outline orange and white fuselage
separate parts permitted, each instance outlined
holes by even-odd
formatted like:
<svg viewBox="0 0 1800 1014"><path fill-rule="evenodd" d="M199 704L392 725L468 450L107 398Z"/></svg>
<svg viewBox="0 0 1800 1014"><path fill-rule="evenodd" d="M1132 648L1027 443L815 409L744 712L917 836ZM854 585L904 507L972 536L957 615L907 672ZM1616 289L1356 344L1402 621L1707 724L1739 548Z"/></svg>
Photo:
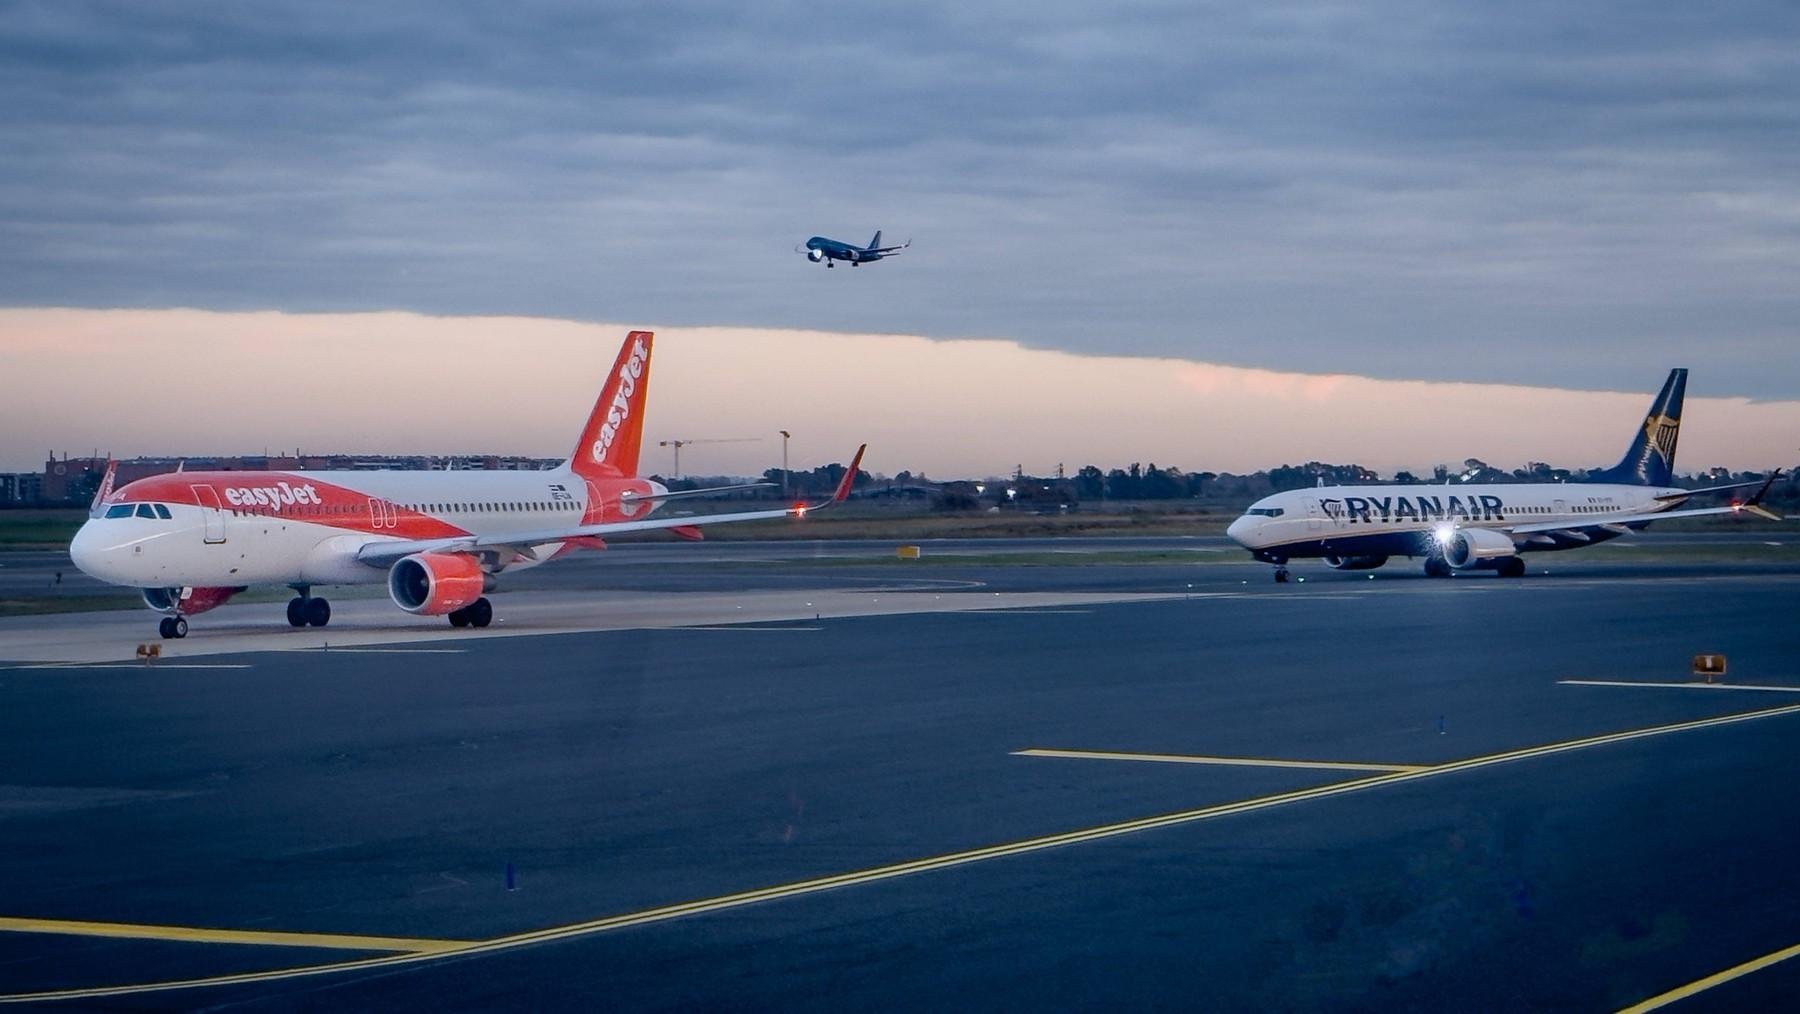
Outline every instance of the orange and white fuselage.
<svg viewBox="0 0 1800 1014"><path fill-rule="evenodd" d="M662 504L654 498L668 491L661 484L642 478L587 479L567 470L520 472L319 471L315 472L182 472L150 477L124 486L77 534L69 549L78 568L109 583L142 588L229 586L264 584L379 584L387 579L383 570L362 563L357 553L371 543L464 538L645 519ZM594 541L589 536L523 547L478 550L480 568L488 574L535 565Z"/></svg>
<svg viewBox="0 0 1800 1014"><path fill-rule="evenodd" d="M142 589L147 606L165 614L163 636L185 637L186 617L214 608L251 584L289 585L300 594L288 605L289 624L323 626L330 620L329 603L310 594L316 585L385 583L395 604L411 613L448 616L454 626L486 626L493 610L482 594L502 572L538 564L580 548L602 548L607 535L659 529L696 539L703 525L802 516L806 506L670 518L650 517L666 500L741 487L675 492L637 474L653 334L630 332L567 462L559 469L531 472L442 471L180 472L145 478L113 491L110 469L88 520L69 547L76 566L103 581ZM832 501L844 499L856 474L860 449Z"/></svg>

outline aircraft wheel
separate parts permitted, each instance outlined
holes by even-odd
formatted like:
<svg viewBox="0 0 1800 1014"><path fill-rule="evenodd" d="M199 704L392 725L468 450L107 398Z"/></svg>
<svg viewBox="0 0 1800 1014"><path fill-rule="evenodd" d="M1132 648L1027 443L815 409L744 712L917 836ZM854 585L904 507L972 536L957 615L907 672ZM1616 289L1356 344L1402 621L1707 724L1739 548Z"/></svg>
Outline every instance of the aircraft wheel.
<svg viewBox="0 0 1800 1014"><path fill-rule="evenodd" d="M172 630L172 617L163 617L159 623L159 636L164 639L170 639L174 637Z"/></svg>
<svg viewBox="0 0 1800 1014"><path fill-rule="evenodd" d="M308 625L321 628L327 625L331 616L331 609L327 600L315 597L306 600L304 611L305 615L305 621Z"/></svg>
<svg viewBox="0 0 1800 1014"><path fill-rule="evenodd" d="M287 620L292 627L299 628L305 626L307 622L306 615L306 600L295 596L287 605Z"/></svg>
<svg viewBox="0 0 1800 1014"><path fill-rule="evenodd" d="M485 628L491 623L493 611L490 602L483 596L467 607L468 621L474 628Z"/></svg>
<svg viewBox="0 0 1800 1014"><path fill-rule="evenodd" d="M1525 562L1520 557L1511 557L1502 561L1498 568L1499 576L1510 578L1524 577L1526 570Z"/></svg>
<svg viewBox="0 0 1800 1014"><path fill-rule="evenodd" d="M449 621L452 626L459 629L468 626L470 622L469 608L464 608L453 611L448 614Z"/></svg>
<svg viewBox="0 0 1800 1014"><path fill-rule="evenodd" d="M1274 579L1275 583L1287 583L1289 579L1289 570L1285 567L1277 567L1274 572Z"/></svg>
<svg viewBox="0 0 1800 1014"><path fill-rule="evenodd" d="M1424 572L1426 576L1442 578L1450 576L1451 570L1446 561L1437 557L1427 557L1424 563Z"/></svg>

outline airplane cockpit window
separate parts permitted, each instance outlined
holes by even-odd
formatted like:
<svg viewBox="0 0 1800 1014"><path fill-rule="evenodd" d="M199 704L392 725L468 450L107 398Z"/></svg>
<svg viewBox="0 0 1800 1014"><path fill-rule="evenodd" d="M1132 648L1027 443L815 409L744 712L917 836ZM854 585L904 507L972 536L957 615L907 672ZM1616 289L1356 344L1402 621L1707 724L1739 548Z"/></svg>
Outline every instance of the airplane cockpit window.
<svg viewBox="0 0 1800 1014"><path fill-rule="evenodd" d="M156 515L151 505L147 503L141 503L136 506L135 513L137 517L147 519L156 520Z"/></svg>
<svg viewBox="0 0 1800 1014"><path fill-rule="evenodd" d="M172 514L167 506L161 503L152 505L158 519L167 520L172 520Z"/></svg>
<svg viewBox="0 0 1800 1014"><path fill-rule="evenodd" d="M1246 514L1250 516L1279 517L1284 513L1284 508L1252 508L1247 510Z"/></svg>
<svg viewBox="0 0 1800 1014"><path fill-rule="evenodd" d="M108 508L104 516L106 519L111 519L131 517L134 512L134 505L128 504L117 504Z"/></svg>

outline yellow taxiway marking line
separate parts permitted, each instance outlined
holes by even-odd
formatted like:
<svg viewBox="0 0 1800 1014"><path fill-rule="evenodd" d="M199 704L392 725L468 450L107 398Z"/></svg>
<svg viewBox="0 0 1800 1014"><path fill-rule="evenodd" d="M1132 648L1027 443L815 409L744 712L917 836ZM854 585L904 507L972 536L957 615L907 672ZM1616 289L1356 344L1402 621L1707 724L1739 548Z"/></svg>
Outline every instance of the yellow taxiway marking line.
<svg viewBox="0 0 1800 1014"><path fill-rule="evenodd" d="M0 931L8 932L215 943L356 950L371 950L416 953L436 953L467 946L468 941L382 937L354 935L260 931L8 917L0 917Z"/></svg>
<svg viewBox="0 0 1800 1014"><path fill-rule="evenodd" d="M1642 1014L1694 996L1704 991L1800 955L1800 945L1795 945L1760 957L1639 1002L1621 1010L1620 1014Z"/></svg>
<svg viewBox="0 0 1800 1014"><path fill-rule="evenodd" d="M1132 761L1210 765L1383 772L1427 771L1428 766L1350 762L1312 761L1195 755L1031 748L1011 752L1016 756Z"/></svg>
<svg viewBox="0 0 1800 1014"><path fill-rule="evenodd" d="M1691 682L1674 683L1567 679L1558 681L1559 685L1610 687L1731 690L1741 690L1800 693L1800 687L1787 686Z"/></svg>
<svg viewBox="0 0 1800 1014"><path fill-rule="evenodd" d="M251 984L408 965L447 958L489 954L807 895L1208 820L1541 757L1658 736L1800 713L1800 704L1791 705L1572 740L1449 762L1417 770L1385 773L1293 791L1054 834L666 906L448 947L440 951L397 954L317 965L180 980L0 995L0 1004L95 998L219 986Z"/></svg>

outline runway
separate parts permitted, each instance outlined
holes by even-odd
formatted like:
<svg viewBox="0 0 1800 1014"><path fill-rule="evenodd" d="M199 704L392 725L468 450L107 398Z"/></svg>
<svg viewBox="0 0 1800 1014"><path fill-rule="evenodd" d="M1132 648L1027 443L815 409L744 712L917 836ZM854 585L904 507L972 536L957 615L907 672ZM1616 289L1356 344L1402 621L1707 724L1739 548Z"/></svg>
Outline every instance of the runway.
<svg viewBox="0 0 1800 1014"><path fill-rule="evenodd" d="M1306 572L1307 584L1271 585L1264 568L1225 562L1000 566L775 561L765 574L728 551L706 563L580 568L495 598L502 624L480 633L400 620L378 600L346 600L325 632L279 629L278 605L248 603L206 614L161 668L41 668L42 656L145 639L147 611L0 620L0 732L1 991L11 997L74 990L61 1007L520 1006L548 1009L1050 1007L1623 1008L1800 943L1790 817L1800 794L1795 695L1678 686L1695 651L1727 653L1733 685L1800 688L1793 615L1800 573L1778 567L1563 563L1523 581ZM1800 985L1800 962L1780 962L1705 989L1676 1009L1768 1005ZM568 587L575 573L607 574L596 591Z"/></svg>

